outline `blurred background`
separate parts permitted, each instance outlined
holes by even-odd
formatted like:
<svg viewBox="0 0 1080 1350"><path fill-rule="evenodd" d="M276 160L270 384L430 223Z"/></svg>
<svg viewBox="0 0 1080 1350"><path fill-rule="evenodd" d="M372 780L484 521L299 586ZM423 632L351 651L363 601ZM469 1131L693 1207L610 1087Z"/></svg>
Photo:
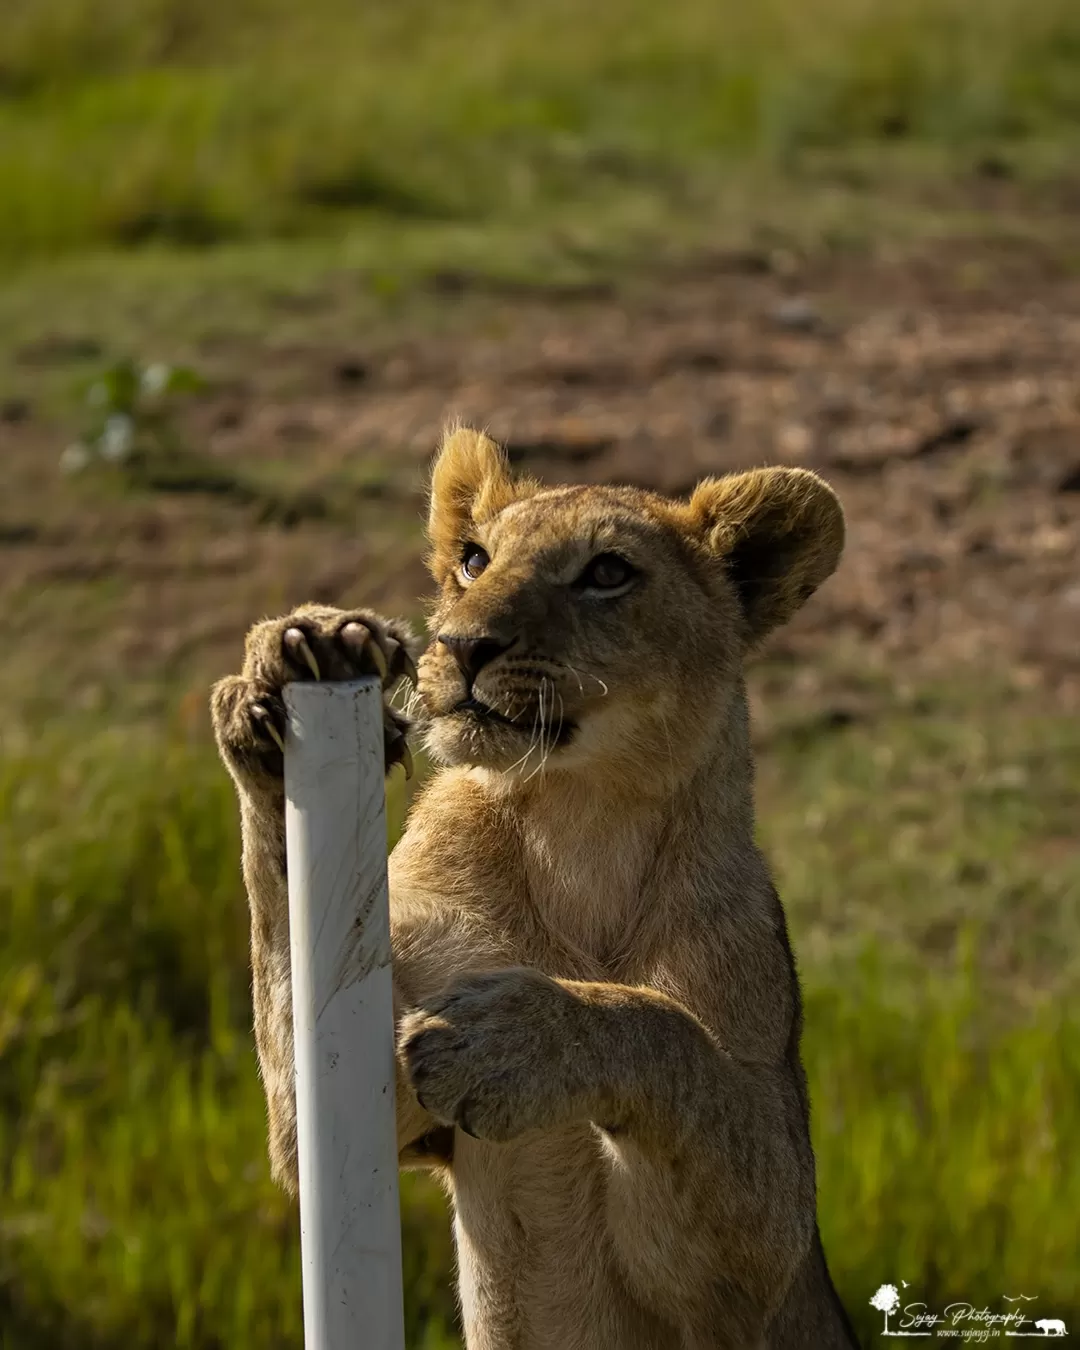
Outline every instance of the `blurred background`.
<svg viewBox="0 0 1080 1350"><path fill-rule="evenodd" d="M208 735L208 684L238 665L246 625L309 598L421 616L423 477L443 419L456 414L487 425L531 471L552 480L623 480L680 492L703 474L772 461L818 468L845 500L851 539L842 568L753 669L762 842L774 860L804 978L823 1236L837 1283L867 1341L883 1329L870 1297L887 1280L930 1304L1028 1295L1032 1312L1080 1325L1080 722L1080 9L1075 0L591 0L395 0L4 0L0 10L0 600L7 635L0 677L0 1338L3 1350L274 1350L301 1345L297 1216L267 1178L262 1094L255 1071L236 805ZM448 1227L440 1194L412 1178L403 1188L409 1347L438 1350L457 1345Z"/></svg>

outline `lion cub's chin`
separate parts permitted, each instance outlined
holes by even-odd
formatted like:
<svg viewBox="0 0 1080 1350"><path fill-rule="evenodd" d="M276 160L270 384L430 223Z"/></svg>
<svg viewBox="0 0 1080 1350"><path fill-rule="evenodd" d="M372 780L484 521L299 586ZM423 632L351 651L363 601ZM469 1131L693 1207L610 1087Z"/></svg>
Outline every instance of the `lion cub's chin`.
<svg viewBox="0 0 1080 1350"><path fill-rule="evenodd" d="M539 718L524 718L520 726L505 720L480 716L464 711L456 710L430 719L425 728L425 742L430 755L442 765L475 767L527 777L543 768L554 768L563 754L574 741L578 730L575 724L564 722L556 729L550 726L541 727Z"/></svg>

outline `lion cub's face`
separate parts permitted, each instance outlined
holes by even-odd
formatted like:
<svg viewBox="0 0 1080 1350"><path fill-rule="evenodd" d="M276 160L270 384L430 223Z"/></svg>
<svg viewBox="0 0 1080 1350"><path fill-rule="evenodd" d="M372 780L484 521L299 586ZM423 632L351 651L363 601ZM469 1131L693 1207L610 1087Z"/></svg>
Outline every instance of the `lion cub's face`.
<svg viewBox="0 0 1080 1350"><path fill-rule="evenodd" d="M535 483L513 480L496 445L474 432L459 429L446 440L435 468L429 529L433 548L431 566L441 591L432 622L433 641L420 663L419 698L428 718L428 745L439 760L510 770L526 778L542 769L571 771L602 758L643 773L685 757L686 739L705 734L736 686L746 648L795 608L835 566L842 542L842 516L831 490L811 474L796 470L765 471L704 483L687 503L617 487L540 489Z"/></svg>

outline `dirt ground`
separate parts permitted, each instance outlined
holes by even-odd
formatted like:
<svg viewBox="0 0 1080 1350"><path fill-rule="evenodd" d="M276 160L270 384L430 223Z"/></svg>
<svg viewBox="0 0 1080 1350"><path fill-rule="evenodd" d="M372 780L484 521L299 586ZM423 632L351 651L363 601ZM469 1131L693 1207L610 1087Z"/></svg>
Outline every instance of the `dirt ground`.
<svg viewBox="0 0 1080 1350"><path fill-rule="evenodd" d="M256 615L312 596L416 611L425 588L419 528L425 467L445 418L459 416L486 426L530 472L554 481L627 481L682 494L701 476L771 461L817 468L835 485L848 511L849 541L843 567L770 650L807 694L849 667L914 682L966 668L1069 708L1080 702L1080 275L1031 246L953 242L899 258L840 256L809 261L765 254L722 255L629 283L564 291L494 289L469 276L446 274L432 281L439 325L292 344L206 339L195 356L211 387L178 413L185 441L221 465L240 465L313 495L317 506L283 523L218 493L115 490L62 477L56 459L72 432L16 391L0 408L0 446L7 485L0 507L0 605L11 614L27 670L105 688L117 668L150 681L170 673L195 683L234 664L241 630ZM16 354L30 384L36 367L65 360L71 335L57 334ZM52 626L60 614L83 635L77 658ZM345 515L324 507L340 491Z"/></svg>

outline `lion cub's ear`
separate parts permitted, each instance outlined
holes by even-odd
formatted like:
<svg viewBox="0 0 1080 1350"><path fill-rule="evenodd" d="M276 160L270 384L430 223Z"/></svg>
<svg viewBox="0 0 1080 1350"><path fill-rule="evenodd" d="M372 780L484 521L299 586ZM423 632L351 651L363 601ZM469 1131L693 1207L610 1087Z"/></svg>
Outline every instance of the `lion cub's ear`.
<svg viewBox="0 0 1080 1350"><path fill-rule="evenodd" d="M475 528L491 518L517 498L532 489L533 484L513 479L506 455L496 443L482 433L469 428L455 426L446 430L433 467L427 532L431 546L428 562L435 579L441 582L448 571L458 566L463 545L468 542Z"/></svg>
<svg viewBox="0 0 1080 1350"><path fill-rule="evenodd" d="M692 495L688 508L712 549L725 559L747 620L750 642L756 642L789 618L836 568L844 544L844 517L837 495L821 478L806 469L773 467L702 482Z"/></svg>

